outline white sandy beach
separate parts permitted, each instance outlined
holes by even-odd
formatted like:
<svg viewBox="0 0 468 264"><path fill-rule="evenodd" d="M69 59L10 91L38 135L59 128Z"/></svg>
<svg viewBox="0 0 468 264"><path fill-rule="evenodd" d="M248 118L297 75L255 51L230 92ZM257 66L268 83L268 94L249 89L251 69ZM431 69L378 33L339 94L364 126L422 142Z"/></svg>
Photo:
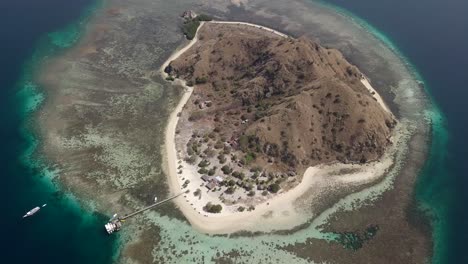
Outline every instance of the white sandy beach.
<svg viewBox="0 0 468 264"><path fill-rule="evenodd" d="M283 33L267 27L255 24L244 22L226 21L211 21L208 23L220 24L224 24L241 25L245 25L268 31L282 37L286 38L290 37L289 36Z"/></svg>
<svg viewBox="0 0 468 264"><path fill-rule="evenodd" d="M366 88L372 93L374 97L377 101L382 107L384 109L388 112L391 113L390 109L388 107L382 98L379 94L373 87L370 83L369 79L366 77L365 77L361 79L361 81Z"/></svg>
<svg viewBox="0 0 468 264"><path fill-rule="evenodd" d="M249 231L260 231L267 232L275 230L287 230L302 224L321 213L314 210L313 205L320 203L323 196L333 192L345 192L351 186L358 186L380 180L393 163L391 154L395 146L379 161L364 165L336 164L311 167L307 169L301 182L291 190L281 191L268 200L255 206L255 210L251 211L237 212L234 207L224 206L222 212L218 214L210 214L203 211L202 207L209 201L219 202L217 195L206 191L196 170L180 158L177 152L175 143L177 123L179 119L178 115L192 94L193 88L185 86L184 81L176 80L178 84L184 85L186 90L179 103L170 116L165 135L166 139L165 148L167 160L166 168L168 176L168 182L172 193L179 193L185 180L190 179L188 186L189 193L175 200L177 205L194 228L202 232L213 234L225 234L244 230ZM173 60L177 58L195 44L199 38L197 34L188 45L174 53L162 66L161 73L165 77L164 68ZM243 22L205 22L210 23L243 24L268 30L283 37L289 37L284 34L265 27ZM387 111L390 111L376 91L375 97ZM204 190L201 198L194 196L193 192L198 188ZM370 90L374 90L367 79L362 79L363 84ZM345 175L341 174L344 168L353 172ZM178 173L178 166L182 166L181 173Z"/></svg>

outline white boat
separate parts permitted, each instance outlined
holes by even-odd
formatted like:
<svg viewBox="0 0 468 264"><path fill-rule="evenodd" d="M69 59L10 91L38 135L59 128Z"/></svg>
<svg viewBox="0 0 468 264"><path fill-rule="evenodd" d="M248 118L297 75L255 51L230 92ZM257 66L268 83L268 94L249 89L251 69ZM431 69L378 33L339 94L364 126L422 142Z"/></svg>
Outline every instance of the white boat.
<svg viewBox="0 0 468 264"><path fill-rule="evenodd" d="M41 208L42 207L48 206L46 205L48 204L44 204L40 207L38 206L32 209L26 213L23 217L24 218L29 217L37 213Z"/></svg>
<svg viewBox="0 0 468 264"><path fill-rule="evenodd" d="M36 207L32 209L26 213L23 217L24 218L29 217L37 213L41 208L40 207Z"/></svg>

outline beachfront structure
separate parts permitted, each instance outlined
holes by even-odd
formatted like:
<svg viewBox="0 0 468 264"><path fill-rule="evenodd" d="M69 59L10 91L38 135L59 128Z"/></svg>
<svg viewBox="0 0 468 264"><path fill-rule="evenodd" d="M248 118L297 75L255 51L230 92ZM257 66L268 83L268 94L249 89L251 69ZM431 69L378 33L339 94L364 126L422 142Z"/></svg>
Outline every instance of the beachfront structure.
<svg viewBox="0 0 468 264"><path fill-rule="evenodd" d="M159 205L166 202L176 198L181 195L190 191L187 190L178 194L158 202L157 201L156 197L155 199L155 203L149 206L145 207L130 214L126 215L123 217L119 217L115 214L104 227L105 227L107 234L111 234L120 230L122 226L122 223L127 219Z"/></svg>
<svg viewBox="0 0 468 264"><path fill-rule="evenodd" d="M218 184L219 182L219 184L223 182L225 180L220 176L216 176L215 179L217 182Z"/></svg>
<svg viewBox="0 0 468 264"><path fill-rule="evenodd" d="M210 182L212 180L211 177L207 176L208 175L203 175L201 178L202 180L206 182Z"/></svg>
<svg viewBox="0 0 468 264"><path fill-rule="evenodd" d="M216 182L212 181L210 182L207 184L206 183L206 187L210 190L212 190L217 187L217 186Z"/></svg>

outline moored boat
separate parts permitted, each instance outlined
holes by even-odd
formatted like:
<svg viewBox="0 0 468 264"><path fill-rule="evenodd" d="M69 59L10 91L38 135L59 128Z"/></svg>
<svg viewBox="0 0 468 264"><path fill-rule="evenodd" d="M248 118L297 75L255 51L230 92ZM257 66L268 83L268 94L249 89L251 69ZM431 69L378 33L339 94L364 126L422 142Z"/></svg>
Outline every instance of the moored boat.
<svg viewBox="0 0 468 264"><path fill-rule="evenodd" d="M26 213L23 217L24 218L29 217L37 213L41 208L41 207L37 206L35 207ZM47 204L43 204L42 207L45 207Z"/></svg>
<svg viewBox="0 0 468 264"><path fill-rule="evenodd" d="M26 213L23 217L24 218L29 217L37 213L40 209L40 207L36 207L32 209Z"/></svg>

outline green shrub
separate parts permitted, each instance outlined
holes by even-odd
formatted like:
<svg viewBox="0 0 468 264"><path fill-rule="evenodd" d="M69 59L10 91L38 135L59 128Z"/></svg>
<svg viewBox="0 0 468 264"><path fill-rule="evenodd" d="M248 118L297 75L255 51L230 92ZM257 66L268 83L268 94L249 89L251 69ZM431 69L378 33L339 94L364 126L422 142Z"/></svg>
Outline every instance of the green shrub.
<svg viewBox="0 0 468 264"><path fill-rule="evenodd" d="M272 183L274 184L269 185L268 190L273 193L277 193L280 189L280 185L276 183Z"/></svg>
<svg viewBox="0 0 468 264"><path fill-rule="evenodd" d="M213 204L210 202L209 202L205 205L204 210L211 213L220 213L222 210L222 206L219 204Z"/></svg>
<svg viewBox="0 0 468 264"><path fill-rule="evenodd" d="M184 160L190 164L195 164L197 160L197 156L196 155L192 155L188 157Z"/></svg>
<svg viewBox="0 0 468 264"><path fill-rule="evenodd" d="M182 31L188 40L192 40L195 36L198 28L200 26L200 22L198 20L194 19L195 20L186 21L182 26Z"/></svg>
<svg viewBox="0 0 468 264"><path fill-rule="evenodd" d="M204 14L199 14L201 15L198 15L195 19L199 21L211 21L212 19L212 17L208 15Z"/></svg>
<svg viewBox="0 0 468 264"><path fill-rule="evenodd" d="M215 149L221 149L225 146L224 145L221 141L217 141L214 146Z"/></svg>
<svg viewBox="0 0 468 264"><path fill-rule="evenodd" d="M247 164L247 165L251 163L251 162L255 160L255 154L251 152L249 152L244 158L245 164Z"/></svg>
<svg viewBox="0 0 468 264"><path fill-rule="evenodd" d="M228 174L232 173L233 169L226 165L225 165L220 169L222 170L224 174L228 175Z"/></svg>
<svg viewBox="0 0 468 264"><path fill-rule="evenodd" d="M204 167L208 166L210 164L209 161L205 160L202 160L198 165L198 166L203 168Z"/></svg>
<svg viewBox="0 0 468 264"><path fill-rule="evenodd" d="M204 76L200 77L196 77L195 82L195 84L205 84L207 82L207 78Z"/></svg>
<svg viewBox="0 0 468 264"><path fill-rule="evenodd" d="M213 148L209 147L204 150L204 154L208 155L206 156L209 157L214 157L214 156L216 153Z"/></svg>
<svg viewBox="0 0 468 264"><path fill-rule="evenodd" d="M226 158L223 154L219 154L221 155L218 155L218 159L220 163L220 164L224 164L225 163L227 159Z"/></svg>
<svg viewBox="0 0 468 264"><path fill-rule="evenodd" d="M190 121L195 121L201 119L204 115L204 113L200 111L195 111L193 112L192 112L188 119Z"/></svg>
<svg viewBox="0 0 468 264"><path fill-rule="evenodd" d="M232 187L228 187L225 192L225 193L229 194L233 194L235 192L235 188L231 186Z"/></svg>
<svg viewBox="0 0 468 264"><path fill-rule="evenodd" d="M210 169L207 173L209 176L213 176L216 172L217 168L215 165L214 167Z"/></svg>

